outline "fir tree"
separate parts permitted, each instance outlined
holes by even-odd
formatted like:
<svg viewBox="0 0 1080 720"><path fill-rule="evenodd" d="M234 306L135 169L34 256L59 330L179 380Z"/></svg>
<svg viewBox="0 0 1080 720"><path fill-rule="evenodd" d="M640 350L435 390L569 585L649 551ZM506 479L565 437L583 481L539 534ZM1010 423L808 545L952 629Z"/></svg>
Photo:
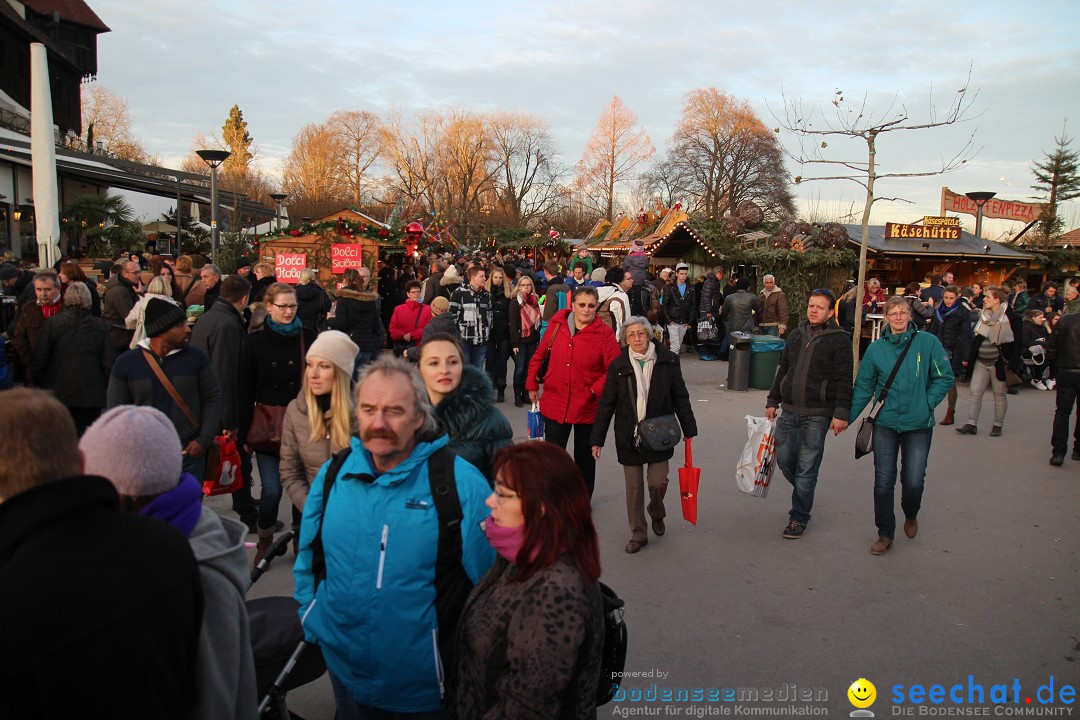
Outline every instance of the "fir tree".
<svg viewBox="0 0 1080 720"><path fill-rule="evenodd" d="M1064 223L1058 213L1060 203L1080 197L1080 152L1067 149L1072 140L1063 134L1055 140L1058 147L1051 153L1046 153L1044 162L1035 162L1032 171L1038 181L1032 188L1047 194L1048 200L1043 204L1044 209L1039 222L1039 237L1044 245L1049 245L1053 238L1061 233Z"/></svg>
<svg viewBox="0 0 1080 720"><path fill-rule="evenodd" d="M234 105L229 112L229 116L222 129L222 138L225 144L232 154L223 165L223 170L226 174L235 176L244 175L254 155L250 150L253 140L248 131L248 126L238 105Z"/></svg>

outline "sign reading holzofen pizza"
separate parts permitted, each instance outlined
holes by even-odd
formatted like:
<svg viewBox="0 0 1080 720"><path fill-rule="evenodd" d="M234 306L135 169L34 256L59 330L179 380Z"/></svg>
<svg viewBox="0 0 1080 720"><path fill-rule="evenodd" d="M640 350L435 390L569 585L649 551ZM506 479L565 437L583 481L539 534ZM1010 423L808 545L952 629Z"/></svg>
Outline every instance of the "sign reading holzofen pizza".
<svg viewBox="0 0 1080 720"><path fill-rule="evenodd" d="M958 240L961 236L961 228L957 226L930 226L893 223L886 223L885 239L924 239L947 240Z"/></svg>
<svg viewBox="0 0 1080 720"><path fill-rule="evenodd" d="M983 216L987 218L996 218L1029 223L1039 218L1042 212L1042 205L1038 203L1030 203L993 198L983 204ZM977 203L965 195L952 192L949 188L943 186L941 200L941 216L948 212L953 212L977 215Z"/></svg>

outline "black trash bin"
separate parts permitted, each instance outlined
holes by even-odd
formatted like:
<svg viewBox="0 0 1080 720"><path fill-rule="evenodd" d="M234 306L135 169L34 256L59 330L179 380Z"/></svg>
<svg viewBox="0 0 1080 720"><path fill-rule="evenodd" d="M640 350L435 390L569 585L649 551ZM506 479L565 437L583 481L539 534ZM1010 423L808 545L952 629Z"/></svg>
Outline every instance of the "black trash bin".
<svg viewBox="0 0 1080 720"><path fill-rule="evenodd" d="M736 331L729 334L730 342L728 365L727 389L734 391L748 391L749 386L751 363L751 350L752 336L748 333Z"/></svg>

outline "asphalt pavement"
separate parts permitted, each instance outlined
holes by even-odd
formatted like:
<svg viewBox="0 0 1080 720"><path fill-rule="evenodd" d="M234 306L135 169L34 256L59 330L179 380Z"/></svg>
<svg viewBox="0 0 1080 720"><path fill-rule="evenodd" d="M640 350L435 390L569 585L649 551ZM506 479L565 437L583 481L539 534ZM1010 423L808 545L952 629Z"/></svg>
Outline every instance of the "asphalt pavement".
<svg viewBox="0 0 1080 720"><path fill-rule="evenodd" d="M877 688L869 710L878 717L931 714L1068 714L1068 687L1080 685L1080 463L1067 458L1064 467L1048 466L1055 394L1026 387L1010 398L1002 437L988 437L994 405L988 395L977 436L961 436L951 427L935 427L917 539L907 539L899 527L893 549L879 558L868 551L876 536L873 514L873 457L853 459L854 429L828 439L811 520L801 540L783 540L791 489L777 469L767 498L756 498L739 492L733 475L747 437L745 416L764 414L766 391L726 391L726 362L702 362L693 354L683 356L683 368L701 434L694 444L694 463L702 469L698 524L683 521L677 488L682 446L671 463L667 533L632 556L623 551L628 537L623 476L610 438L598 468L593 510L601 542L604 580L625 600L630 643L621 695L598 711L598 717L759 715L772 716L845 716L855 709L847 694L850 684L863 677ZM333 703L326 677L289 695L290 707L305 718L332 719ZM252 588L251 597L292 593L291 553ZM524 441L526 409L499 405ZM966 386L961 386L958 423L966 416ZM228 499L213 499L214 507L227 513ZM280 517L288 522L288 503L282 503ZM1004 693L1007 704L990 705ZM1051 692L1056 703L1041 703Z"/></svg>

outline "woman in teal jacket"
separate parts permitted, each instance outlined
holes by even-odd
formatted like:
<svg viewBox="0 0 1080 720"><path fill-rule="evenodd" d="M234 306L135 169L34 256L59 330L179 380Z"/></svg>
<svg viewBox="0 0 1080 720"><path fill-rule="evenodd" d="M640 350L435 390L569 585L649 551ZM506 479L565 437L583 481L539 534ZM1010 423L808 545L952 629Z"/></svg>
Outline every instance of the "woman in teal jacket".
<svg viewBox="0 0 1080 720"><path fill-rule="evenodd" d="M879 339L870 345L859 367L852 398L850 421L854 422L872 399L876 399L905 347L910 343L911 347L890 388L885 402L876 420L873 442L875 474L874 503L878 538L871 548L871 554L882 555L891 547L895 531L894 498L898 456L903 455L901 480L902 490L901 506L905 514L904 533L914 539L918 530L917 515L920 509L926 468L931 443L935 408L946 396L954 381L952 369L941 343L933 334L919 331L911 319L911 308L903 297L892 297L886 302L885 313L888 326Z"/></svg>

